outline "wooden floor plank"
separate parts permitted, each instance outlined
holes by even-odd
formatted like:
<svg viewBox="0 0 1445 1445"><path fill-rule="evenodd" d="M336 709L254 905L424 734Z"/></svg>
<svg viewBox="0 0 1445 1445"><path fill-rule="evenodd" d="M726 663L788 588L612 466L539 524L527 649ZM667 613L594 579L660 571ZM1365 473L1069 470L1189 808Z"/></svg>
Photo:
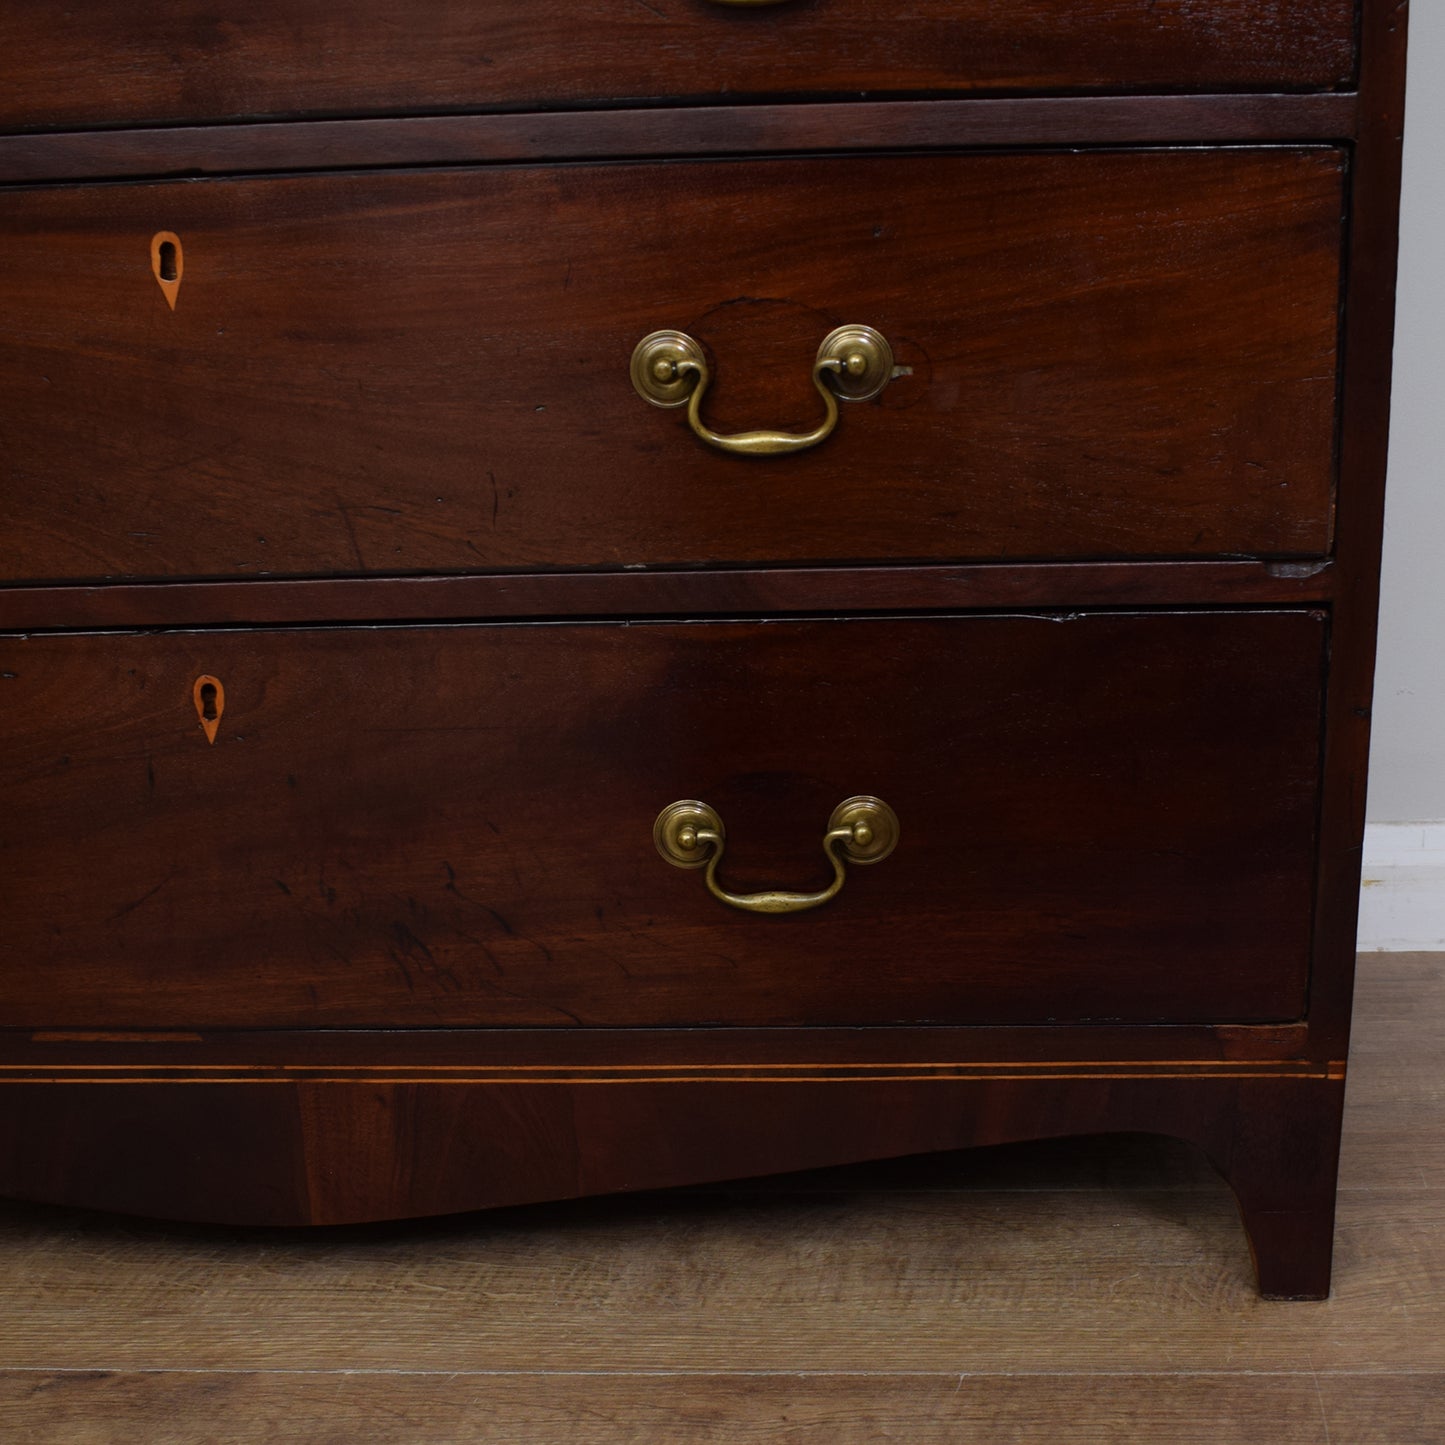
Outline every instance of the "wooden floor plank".
<svg viewBox="0 0 1445 1445"><path fill-rule="evenodd" d="M1340 1172L1341 1191L1408 1187L1445 1191L1445 1082L1438 1060L1441 1039L1445 1037L1445 955L1364 955L1360 961L1357 1012L1351 1051Z"/></svg>
<svg viewBox="0 0 1445 1445"><path fill-rule="evenodd" d="M1222 1183L1215 1192L961 1192L636 1199L510 1212L412 1228L273 1238L56 1219L42 1211L9 1220L0 1363L37 1368L387 1368L445 1370L1035 1370L1043 1358L1051 1370L1176 1369L1445 1369L1445 1202L1435 1190L1359 1191L1341 1196L1336 1295L1327 1305L1264 1303L1257 1298L1242 1231Z"/></svg>
<svg viewBox="0 0 1445 1445"><path fill-rule="evenodd" d="M803 1377L447 1375L117 1374L29 1375L0 1373L0 1411L17 1437L33 1445L190 1445L198 1441L325 1445L455 1445L505 1441L561 1445L875 1445L882 1440L934 1445L1057 1439L1061 1421L1074 1445L1167 1441L1174 1445L1257 1445L1266 1441L1310 1445L1436 1445L1445 1435L1445 1378L1437 1375L1022 1376Z"/></svg>

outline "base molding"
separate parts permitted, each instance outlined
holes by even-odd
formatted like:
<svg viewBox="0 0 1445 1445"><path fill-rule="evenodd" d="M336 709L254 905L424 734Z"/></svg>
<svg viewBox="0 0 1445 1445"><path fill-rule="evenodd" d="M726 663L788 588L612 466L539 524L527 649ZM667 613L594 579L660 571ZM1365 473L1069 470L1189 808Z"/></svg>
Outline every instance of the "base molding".
<svg viewBox="0 0 1445 1445"><path fill-rule="evenodd" d="M968 1147L1094 1133L1143 1132L1181 1137L1201 1147L1234 1189L1253 1246L1262 1292L1277 1298L1321 1298L1328 1295L1343 1079L1334 1069L1286 1072L1277 1064L1272 1072L1079 1073L1066 1079L1027 1073L983 1077L729 1078L652 1078L528 1081L304 1079L196 1084L172 1082L12 1083L0 1090L0 1192L27 1199L208 1223L285 1226L347 1224L709 1182Z"/></svg>

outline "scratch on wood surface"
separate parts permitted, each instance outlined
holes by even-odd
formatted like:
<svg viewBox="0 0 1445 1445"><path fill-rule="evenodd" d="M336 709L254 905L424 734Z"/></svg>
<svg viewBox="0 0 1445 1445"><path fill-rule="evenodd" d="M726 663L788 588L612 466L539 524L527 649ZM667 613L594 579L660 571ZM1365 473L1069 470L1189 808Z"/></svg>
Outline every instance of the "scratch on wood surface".
<svg viewBox="0 0 1445 1445"><path fill-rule="evenodd" d="M364 571L368 570L363 557L358 538L350 512L349 506L338 497L336 501L336 510L342 521L348 536L352 551L358 570Z"/></svg>
<svg viewBox="0 0 1445 1445"><path fill-rule="evenodd" d="M108 921L113 922L135 911L157 894L170 882L175 878L176 873L173 869L167 876L132 902L124 905L109 916Z"/></svg>

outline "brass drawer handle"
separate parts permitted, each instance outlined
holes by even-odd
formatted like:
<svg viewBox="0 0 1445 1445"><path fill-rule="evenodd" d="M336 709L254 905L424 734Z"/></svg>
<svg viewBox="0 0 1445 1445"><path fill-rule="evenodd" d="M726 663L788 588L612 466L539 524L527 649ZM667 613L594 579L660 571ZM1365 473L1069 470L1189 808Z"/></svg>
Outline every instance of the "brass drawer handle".
<svg viewBox="0 0 1445 1445"><path fill-rule="evenodd" d="M751 894L736 894L725 889L715 877L725 849L725 829L718 812L698 800L681 800L670 805L658 815L654 825L654 841L664 860L680 868L706 868L705 884L714 897L729 906L750 912L772 914L791 913L818 907L835 897L845 882L844 861L864 865L881 861L893 851L899 836L899 822L891 807L876 797L861 795L847 799L833 810L823 840L823 849L834 869L834 879L828 887L813 894L774 889Z"/></svg>
<svg viewBox="0 0 1445 1445"><path fill-rule="evenodd" d="M685 333L671 330L654 331L637 344L631 359L631 378L638 393L651 404L664 408L687 407L687 419L695 434L708 445L735 454L766 456L793 453L819 444L833 432L838 420L837 400L862 401L877 396L892 378L895 363L888 341L868 325L847 325L830 332L819 347L811 376L825 406L825 420L813 431L801 434L776 431L757 431L726 435L711 430L701 419L701 403L712 378L700 343Z"/></svg>

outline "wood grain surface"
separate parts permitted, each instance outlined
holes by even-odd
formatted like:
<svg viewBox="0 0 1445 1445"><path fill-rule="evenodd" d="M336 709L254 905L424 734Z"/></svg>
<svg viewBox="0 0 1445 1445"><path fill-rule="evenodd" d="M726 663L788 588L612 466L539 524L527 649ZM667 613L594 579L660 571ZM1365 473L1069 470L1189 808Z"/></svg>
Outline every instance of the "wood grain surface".
<svg viewBox="0 0 1445 1445"><path fill-rule="evenodd" d="M0 250L1 578L38 580L400 573L759 562L1319 555L1331 542L1344 153L1332 147L795 159L445 170L24 189L8 194ZM704 411L713 428L810 430L822 414L809 374L819 342L834 326L856 321L882 330L905 371L874 402L845 406L835 435L790 459L725 456L634 393L627 369L634 344L656 328L684 328L711 350L716 378ZM181 238L186 268L173 313L150 268L150 238L163 229Z"/></svg>
<svg viewBox="0 0 1445 1445"><path fill-rule="evenodd" d="M415 112L656 100L968 91L1325 88L1349 82L1355 67L1354 0L1200 0L1163 6L1150 0L1016 0L1005 8L984 0L914 0L903 18L887 0L808 0L752 11L692 0L622 5L608 1L432 0L402 22L385 0L350 0L344 25L305 0L253 0L239 21L201 0L176 0L162 10L119 9L103 0L78 0L59 11L24 0L0 11L0 52L25 59L9 69L0 111L6 129L248 117Z"/></svg>
<svg viewBox="0 0 1445 1445"><path fill-rule="evenodd" d="M450 1445L501 1439L603 1445L645 1441L953 1442L963 1437L993 1445L1046 1438L1062 1426L1086 1445L1162 1439L1196 1445L1434 1445L1445 1431L1445 1167L1436 1041L1445 1022L1445 959L1374 955L1363 960L1342 1167L1339 1261L1333 1300L1313 1305L1261 1303L1227 1193L1192 1149L1143 1139L1076 1141L935 1157L716 1188L359 1230L299 1233L182 1228L20 1205L0 1208L0 1395L8 1428L29 1445L283 1441Z"/></svg>
<svg viewBox="0 0 1445 1445"><path fill-rule="evenodd" d="M656 109L418 116L308 122L256 122L214 126L170 126L0 135L0 184L94 178L187 176L366 167L725 154L1014 146L1346 141L1356 135L1359 97L1352 91L1294 94L1012 96L977 99L700 106L669 111L662 141Z"/></svg>
<svg viewBox="0 0 1445 1445"><path fill-rule="evenodd" d="M1286 610L747 623L336 629L35 636L0 643L6 942L0 997L10 1027L827 1025L904 1023L1239 1022L1298 1019L1305 1010L1325 624L1320 612ZM831 876L819 844L833 807L856 793L884 797L903 821L896 855L852 872L838 900L818 911L766 918L731 910L707 895L701 875L667 866L652 846L652 819L672 801L698 797L720 811L730 838L722 881L734 890L820 888ZM213 747L196 715L194 684L214 676L227 699Z"/></svg>
<svg viewBox="0 0 1445 1445"><path fill-rule="evenodd" d="M0 632L165 627L182 620L188 626L317 624L372 622L720 617L1003 609L1053 609L1326 603L1336 598L1335 574L1330 560L1300 561L1054 563L723 569L714 570L633 568L608 572L511 573L392 578L217 581L0 588Z"/></svg>
<svg viewBox="0 0 1445 1445"><path fill-rule="evenodd" d="M1167 1440L1172 1445L1249 1445L1261 1439L1289 1445L1434 1445L1445 1435L1445 1383L1437 1373L1318 1374L1284 1371L1162 1375L1127 1371L1094 1376L976 1374L963 1370L902 1375L793 1371L726 1376L688 1371L636 1375L427 1372L216 1373L107 1371L0 1375L0 1404L32 1445L121 1445L142 1437L153 1445L263 1440L312 1445L475 1445L506 1440L553 1445L777 1445L875 1445L881 1441L949 1445L961 1439L991 1445L1018 1445L1059 1434L1094 1445Z"/></svg>

